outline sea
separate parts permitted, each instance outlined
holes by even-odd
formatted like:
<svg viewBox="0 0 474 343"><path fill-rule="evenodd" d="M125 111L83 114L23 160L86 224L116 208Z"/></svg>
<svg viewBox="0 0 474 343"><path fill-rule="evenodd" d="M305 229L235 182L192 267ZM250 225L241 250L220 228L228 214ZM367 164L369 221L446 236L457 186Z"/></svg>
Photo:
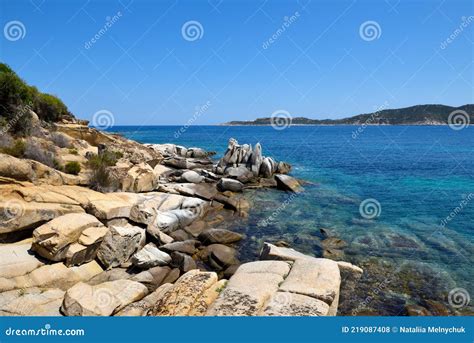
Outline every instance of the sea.
<svg viewBox="0 0 474 343"><path fill-rule="evenodd" d="M241 144L261 143L264 155L292 164L292 176L305 181L303 193L294 194L272 189L244 191L251 202L249 217L236 220L231 229L246 235L238 246L241 261L256 260L263 243L284 241L297 250L320 258L324 253L331 258L350 262L363 268L364 274L357 287L341 303L339 315L405 315L410 307L422 306L431 309L432 314L473 314L474 276L474 126L455 130L447 126L294 126L285 127L257 126L115 126L107 130L143 143L172 143L214 151L218 159L225 152L229 139L234 137ZM333 237L331 246L322 242L328 237Z"/></svg>

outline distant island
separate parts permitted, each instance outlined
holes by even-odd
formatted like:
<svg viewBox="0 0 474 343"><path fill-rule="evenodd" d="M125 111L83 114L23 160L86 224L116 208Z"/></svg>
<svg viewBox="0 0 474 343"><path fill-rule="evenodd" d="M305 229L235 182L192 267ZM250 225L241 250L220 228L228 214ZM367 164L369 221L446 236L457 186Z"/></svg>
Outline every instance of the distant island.
<svg viewBox="0 0 474 343"><path fill-rule="evenodd" d="M436 104L429 104L425 105L419 105L397 109L384 109L371 113L363 114L341 119L324 119L320 120L303 117L294 117L290 120L292 125L360 125L364 124L369 125L446 125L454 121L463 120L468 123L474 123L474 104L468 104L458 107L454 107ZM250 126L263 125L272 125L273 117L267 117L258 119L251 121L233 121L222 124L223 125L233 126L246 125Z"/></svg>

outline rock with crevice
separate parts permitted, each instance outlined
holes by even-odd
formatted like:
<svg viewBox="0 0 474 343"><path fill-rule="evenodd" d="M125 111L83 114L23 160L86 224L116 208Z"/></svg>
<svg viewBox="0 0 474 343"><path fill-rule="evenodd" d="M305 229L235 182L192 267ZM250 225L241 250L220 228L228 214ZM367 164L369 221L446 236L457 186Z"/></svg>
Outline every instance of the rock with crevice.
<svg viewBox="0 0 474 343"><path fill-rule="evenodd" d="M148 294L147 288L143 285L137 282L128 280L117 280L92 286L81 282L68 289L65 295L61 308L61 312L67 316L110 316L132 303L140 300Z"/></svg>
<svg viewBox="0 0 474 343"><path fill-rule="evenodd" d="M132 256L131 260L134 266L143 269L147 269L158 266L164 266L168 265L171 261L171 256L164 252L160 250L154 243L149 243L146 245L136 253Z"/></svg>
<svg viewBox="0 0 474 343"><path fill-rule="evenodd" d="M48 260L55 261L65 261L65 265L79 265L93 260L102 241L109 229L105 226L92 215L82 213L80 214L69 214L56 218L33 231L33 235L32 250Z"/></svg>

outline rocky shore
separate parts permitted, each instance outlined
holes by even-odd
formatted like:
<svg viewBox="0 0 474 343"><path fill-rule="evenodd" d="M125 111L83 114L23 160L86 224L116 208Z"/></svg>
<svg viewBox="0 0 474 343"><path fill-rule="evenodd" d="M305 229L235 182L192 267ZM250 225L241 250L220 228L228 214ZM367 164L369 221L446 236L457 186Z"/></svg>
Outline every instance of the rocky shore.
<svg viewBox="0 0 474 343"><path fill-rule="evenodd" d="M246 239L243 235L221 228L219 224L248 216L251 206L245 196L245 189L273 187L288 192L304 192L299 181L289 175L292 166L264 155L261 145L241 144L230 138L227 152L218 160L213 158L213 154L196 147L184 147L171 144L142 144L88 127L87 122L71 119L46 127L32 114L37 123L35 142L45 150L54 145L52 137L60 137L68 144L53 147L61 163L78 165L76 172L65 172L36 160L0 153L0 315L85 316L247 316L261 315L282 316L322 316L337 315L339 300L350 295L362 274L362 269L349 263L304 255L287 247L264 243L259 261L240 264L236 244Z"/></svg>

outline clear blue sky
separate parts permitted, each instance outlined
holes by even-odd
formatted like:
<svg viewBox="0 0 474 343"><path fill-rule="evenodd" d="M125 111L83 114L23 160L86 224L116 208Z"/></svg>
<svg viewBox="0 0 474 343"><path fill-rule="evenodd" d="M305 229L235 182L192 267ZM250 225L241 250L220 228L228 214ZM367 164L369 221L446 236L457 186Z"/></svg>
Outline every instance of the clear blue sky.
<svg viewBox="0 0 474 343"><path fill-rule="evenodd" d="M4 34L0 38L0 59L10 65L28 82L47 92L59 95L77 117L89 119L99 110L108 110L114 114L115 124L132 125L184 124L192 118L198 106L208 105L193 124L214 124L232 120L249 120L270 115L276 110L286 110L293 116L305 116L313 118L337 118L370 112L380 107L395 108L427 103L439 103L456 106L473 102L474 16L473 1L401 1L397 0L357 1L235 1L141 1L137 0L97 1L1 0L0 21L2 32L10 21L20 21L25 29L24 38L9 41ZM183 38L181 27L190 20L199 22L203 29L200 39L190 41ZM122 14L103 35L87 50L85 44L118 12ZM380 27L376 38L360 34L361 24L374 20ZM277 32L284 24L286 16L291 23L283 32ZM276 39L264 49L263 45L275 34ZM454 39L449 44L445 41L454 33Z"/></svg>

